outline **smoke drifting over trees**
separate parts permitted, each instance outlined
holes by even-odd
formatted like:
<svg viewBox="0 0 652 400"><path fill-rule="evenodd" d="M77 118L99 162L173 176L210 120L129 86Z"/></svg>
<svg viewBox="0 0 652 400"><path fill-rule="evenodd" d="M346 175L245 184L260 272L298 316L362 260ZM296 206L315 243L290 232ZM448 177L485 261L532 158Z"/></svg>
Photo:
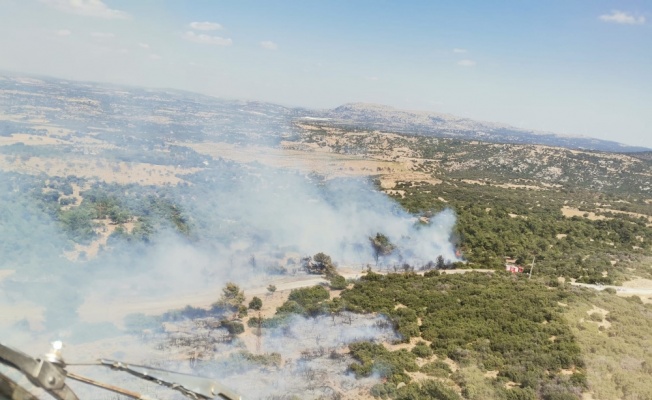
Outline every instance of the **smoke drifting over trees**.
<svg viewBox="0 0 652 400"><path fill-rule="evenodd" d="M17 280L30 287L34 281L48 279L58 283L48 286L48 291L28 289L24 291L25 300L74 314L86 294L120 296L125 290L155 297L184 292L207 283L221 285L228 281L246 280L266 270L281 271L289 269L287 254L307 255L324 252L341 264L374 263L374 252L368 238L382 231L397 248L384 262L411 262L425 264L441 255L447 260L455 260L454 247L448 240L456 220L453 212L447 210L433 217L428 225L422 225L383 194L376 192L367 181L354 179L325 180L293 172L263 168L255 165L243 166L221 160L211 168L188 177L189 185L157 189L151 187L96 185L92 192L97 199L99 191L116 198L116 203L126 213L159 228L143 241L115 233L95 259L71 262L63 257L64 252L72 249L76 236L69 233L69 221L58 218L63 214L59 206L52 208L40 196L47 178L1 174L3 228L0 235L5 249L1 267L16 270L15 276L1 284L10 290ZM156 214L144 215L155 198L157 203L170 202L169 220L160 222ZM66 303L58 306L57 292ZM251 255L256 253L256 263L251 263ZM84 198L79 208L91 200Z"/></svg>
<svg viewBox="0 0 652 400"><path fill-rule="evenodd" d="M286 249L306 255L324 252L340 263L364 263L373 261L373 250L367 238L381 231L396 245L396 257L402 257L405 261L426 262L442 255L448 260L456 260L454 250L448 239L456 219L451 211L446 211L434 217L429 225L418 225L416 219L404 211L384 195L374 190L365 180L349 179L322 180L296 173L274 170L260 170L255 174L227 176L220 174L202 174L203 181L210 184L189 188L189 195L201 201L194 202L203 225L220 226L229 230L232 241L251 249ZM199 182L201 178L195 178L193 182Z"/></svg>
<svg viewBox="0 0 652 400"><path fill-rule="evenodd" d="M220 288L231 282L243 289L269 286L269 293L276 291L268 279L271 274L301 274L301 258L326 253L331 259L318 259L331 274L331 287L342 289L348 284L343 277L332 273L336 266L425 264L441 256L448 261L457 260L450 238L456 218L449 209L422 223L373 186L369 178L328 178L309 172L310 168L275 168L253 161L234 162L197 153L192 146L211 141L241 146L266 144L281 152L275 145L293 135L291 120L295 113L262 105L201 102L193 97L137 91L94 90L52 83L26 89L20 96L5 100L1 106L30 114L37 106L48 121L46 128L34 128L27 122L0 124L2 137L25 132L35 144L47 139L56 144L41 146L19 143L0 146L0 234L0 310L6 318L0 322L0 336L16 347L58 339L76 345L124 334L124 315L140 312L152 314L161 307L177 308L179 299L199 292L212 294L205 307L219 300ZM271 330L263 334L263 351L287 354L287 334L315 341L309 348L339 348L356 339L373 340L394 336L391 326L376 327L377 317L372 317L359 328L348 316L346 330L331 326L335 320L322 318L291 320L282 335ZM237 290L232 298L223 299L233 315L247 314L247 304ZM369 239L380 232L395 248L376 257ZM314 383L318 368L305 362L292 364L295 373ZM92 110L59 102L59 98L85 97L99 108ZM356 379L345 374L346 362L339 362L341 370L329 369L352 388ZM306 336L307 332L333 331L334 338ZM172 108L176 117L161 117L156 115ZM146 310L128 308L131 303L152 306ZM256 373L249 371L243 379L256 379ZM279 372L277 382L292 378ZM251 310L259 308L259 302L253 302ZM262 300L263 307L274 294ZM151 355L139 354L144 361Z"/></svg>

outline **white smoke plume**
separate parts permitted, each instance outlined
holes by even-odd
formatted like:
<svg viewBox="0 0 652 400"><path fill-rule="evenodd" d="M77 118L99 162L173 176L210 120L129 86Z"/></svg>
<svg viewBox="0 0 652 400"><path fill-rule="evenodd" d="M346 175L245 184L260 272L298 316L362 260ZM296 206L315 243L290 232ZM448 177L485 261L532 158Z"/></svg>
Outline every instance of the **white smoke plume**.
<svg viewBox="0 0 652 400"><path fill-rule="evenodd" d="M230 384L247 398L261 399L284 395L289 397L293 395L306 399L313 398L332 397L336 394L350 394L357 389L367 390L371 384L379 382L377 378L357 379L347 370L353 359L345 354L348 344L360 341L387 342L399 339L390 322L381 316L344 314L337 316L321 316L313 318L294 316L283 326L265 331L261 339L261 350L265 353L276 353L280 354L284 364L276 368L253 368L243 372L234 373L222 370L211 371L211 363L199 369Z"/></svg>
<svg viewBox="0 0 652 400"><path fill-rule="evenodd" d="M457 260L450 236L455 223L455 215L450 209L438 214L427 225L419 224L417 218L407 213L385 195L373 189L368 181L363 179L340 179L326 180L287 171L262 169L255 174L239 176L236 182L224 182L207 173L201 176L209 185L200 189L204 193L193 195L192 199L205 223L220 226L229 225L248 228L234 233L234 241L239 240L249 249L256 251L260 248L288 249L306 255L324 252L340 263L369 263L374 261L369 238L379 232L385 234L397 247L402 259L407 262L422 262L433 261L440 255L449 261Z"/></svg>
<svg viewBox="0 0 652 400"><path fill-rule="evenodd" d="M389 342L399 339L390 322L382 316L343 313L336 316L323 316L308 318L296 315L291 317L278 327L263 330L260 338L261 352L247 351L243 343L237 339L233 342L211 344L210 359L193 363L182 359L202 348L202 340L217 332L204 329L189 328L192 324L178 323L184 327L175 333L156 334L144 342L133 338L121 338L112 346L108 341L102 345L88 346L83 348L85 355L102 347L104 351L135 364L143 364L214 379L247 399L294 398L308 399L333 398L343 394L345 398L355 398L355 392L367 393L371 385L379 382L378 377L358 378L348 371L350 364L355 362L347 353L347 345L358 341ZM77 373L163 399L183 398L174 392L147 384L125 373L113 372L95 367L71 367ZM74 385L76 391L85 398L110 399L108 393L80 385ZM248 358L251 354L266 357L277 353L279 363L266 363ZM78 348L68 356L77 360L84 356ZM185 338L179 345L174 338Z"/></svg>
<svg viewBox="0 0 652 400"><path fill-rule="evenodd" d="M16 273L0 281L5 292L3 297L18 302L31 302L38 307L46 307L52 325L65 325L73 320L79 308L89 296L105 300L134 297L158 300L211 287L217 292L229 280L245 285L260 279L271 267L278 271L297 269L300 257L325 252L341 265L374 264L374 259L369 238L379 232L385 234L398 249L391 258L380 262L424 264L442 255L446 261L456 261L455 249L449 238L455 223L454 213L448 209L432 217L426 226L386 196L374 190L368 181L357 179L326 180L298 173L222 162L216 166L188 178L192 184L167 190L189 218L196 237L189 239L167 231L156 234L150 244L120 242L90 261L73 263L62 257L63 252L71 247L60 227L52 217L15 192L13 178L0 176L6 189L3 206L3 229L0 235L4 240L6 253L0 269L13 269ZM12 243L19 243L23 250L9 249ZM252 266L251 257L256 259L256 267Z"/></svg>
<svg viewBox="0 0 652 400"><path fill-rule="evenodd" d="M298 137L293 122L306 111L257 102L235 102L187 93L106 86L44 78L0 78L0 88L10 94L0 97L0 111L7 115L25 115L19 121L0 120L0 136L29 135L28 141L0 146L0 165L16 172L0 172L0 341L34 355L45 352L49 341L63 339L71 361L107 357L221 378L248 398L281 398L289 393L306 399L352 392L376 380L357 380L345 372L351 360L343 351L351 341L396 339L390 325L381 317L347 315L309 319L295 317L278 329L263 329L261 352L281 354L282 367L260 367L238 356L242 343L215 345L208 360L191 369L185 354L154 347L160 337L142 332L140 337L125 332L124 316L136 313L156 315L188 305L205 308L218 299L225 284L231 280L246 290L265 288L272 278L301 279L300 259L324 251L340 266L357 269L370 264L385 267L407 263L417 267L442 256L446 261L457 261L451 235L455 222L454 212L448 209L430 218L427 225L375 188L369 179L327 179L309 172L309 168L294 170L266 166L256 162L237 163L197 153L183 143L221 142L241 146L276 146L281 141ZM144 236L130 235L88 238L83 232L116 229L106 221L88 221L79 203L59 206L60 199L89 201L92 196L114 197L121 211L129 212L132 227L146 218L153 222ZM397 250L376 260L369 239L379 233L386 235ZM115 181L133 183L111 184L102 179L122 174ZM36 146L47 137L60 145ZM125 380L134 390L141 391L141 383ZM73 184L82 191L79 198L70 193ZM67 254L89 254L70 261ZM156 182L153 170L166 175ZM89 178L102 169L105 177ZM115 398L96 396L94 391L85 398ZM181 185L163 184L181 179ZM66 189L53 188L53 180ZM81 209L80 214L61 212ZM114 375L98 373L98 379ZM161 392L150 388L147 393Z"/></svg>

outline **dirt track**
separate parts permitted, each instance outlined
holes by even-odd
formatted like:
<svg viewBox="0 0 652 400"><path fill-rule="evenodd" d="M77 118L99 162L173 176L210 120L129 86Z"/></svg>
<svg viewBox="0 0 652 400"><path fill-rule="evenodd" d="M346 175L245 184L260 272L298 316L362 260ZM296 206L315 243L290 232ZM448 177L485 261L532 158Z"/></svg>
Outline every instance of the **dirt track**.
<svg viewBox="0 0 652 400"><path fill-rule="evenodd" d="M162 299L140 298L136 297L127 299L118 298L108 303L106 299L90 298L77 310L82 320L93 323L100 322L111 322L121 327L125 316L134 313L142 313L148 315L157 315L173 309L179 309L189 305L196 307L206 308L216 301L221 288L205 288L199 291ZM273 284L278 288L273 298L278 302L287 297L292 289L308 287L327 282L323 277L312 275L298 275L296 276L285 276L268 280L265 284L251 287L241 286L248 298L255 296L263 297L268 294L267 285ZM364 272L350 268L341 268L339 273L347 279L355 279L360 277ZM487 272L491 270L473 270L457 269L444 272L457 274L475 271L480 272ZM386 272L376 272L381 274Z"/></svg>
<svg viewBox="0 0 652 400"><path fill-rule="evenodd" d="M644 285L637 284L638 280L626 282L622 286L602 285L588 284L573 282L572 285L590 288L600 291L610 288L615 290L617 295L622 297L639 296L644 303L652 303L652 281L644 282Z"/></svg>

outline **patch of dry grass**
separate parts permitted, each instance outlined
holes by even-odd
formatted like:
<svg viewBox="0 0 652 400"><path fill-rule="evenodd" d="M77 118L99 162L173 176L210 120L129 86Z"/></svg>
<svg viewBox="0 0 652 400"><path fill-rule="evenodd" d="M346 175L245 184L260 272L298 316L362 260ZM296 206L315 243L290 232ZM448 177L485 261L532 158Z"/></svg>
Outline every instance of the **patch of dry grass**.
<svg viewBox="0 0 652 400"><path fill-rule="evenodd" d="M622 399L628 400L652 398L652 381L650 377L652 373L652 307L641 303L638 298L624 298L605 292L599 292L592 299L575 301L570 304L566 315L581 348L585 359L589 389L593 399L600 400ZM587 315L599 314L610 326L587 319Z"/></svg>
<svg viewBox="0 0 652 400"><path fill-rule="evenodd" d="M96 158L77 157L64 159L53 157L31 157L27 158L15 157L0 154L0 169L10 171L35 175L46 174L50 176L66 177L71 175L83 178L100 180L109 183L127 184L134 183L145 185L176 185L184 181L181 176L197 172L199 168L183 168L134 162L113 162Z"/></svg>

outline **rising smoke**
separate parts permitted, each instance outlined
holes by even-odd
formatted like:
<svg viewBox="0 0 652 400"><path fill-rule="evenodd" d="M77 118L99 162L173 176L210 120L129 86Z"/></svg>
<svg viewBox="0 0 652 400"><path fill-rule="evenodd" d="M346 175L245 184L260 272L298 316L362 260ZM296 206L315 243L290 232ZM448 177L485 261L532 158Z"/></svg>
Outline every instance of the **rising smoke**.
<svg viewBox="0 0 652 400"><path fill-rule="evenodd" d="M392 255L381 260L381 264L406 263L418 266L442 256L448 261L456 261L454 246L450 239L456 216L449 209L432 217L427 225L408 213L364 179L326 179L302 172L268 168L255 163L244 166L216 159L213 166L186 177L188 184L160 191L176 203L189 220L190 235L180 235L172 229L162 229L153 235L148 244L118 240L90 260L69 261L62 255L73 246L53 214L39 207L27 189L43 185L45 177L29 177L0 173L0 183L3 189L0 222L4 256L0 264L0 269L16 271L0 280L0 307L13 313L2 325L2 336L16 346L62 338L73 344L88 342L121 334L119 319L130 312L139 312L137 308L111 309L112 305L148 303L170 304L170 309L184 306L169 300L212 289L216 300L223 285L230 280L249 288L264 285L270 271L291 273L297 268L300 257L322 252L329 254L340 266L359 266L376 264L368 238L379 232L385 234L398 249ZM227 378L236 385L251 390L259 399L272 388L279 393L300 388L320 393L314 381L322 375L337 376L330 385L344 390L355 388L360 383L346 373L346 362L319 357L286 364L292 368L272 371L249 369L235 376L212 371L208 363L202 372L221 378ZM279 352L285 358L293 359L298 350L289 343L307 349L323 348L338 349L357 339L370 340L388 338L391 334L372 325L377 322L374 316L355 325L334 327L327 317L310 320L295 320L290 331L265 333L264 352ZM297 376L309 383L310 387L298 383ZM152 355L139 354L138 360L145 360ZM41 313L41 317L29 316L20 313Z"/></svg>
<svg viewBox="0 0 652 400"><path fill-rule="evenodd" d="M125 243L87 263L86 274L73 278L76 291L107 299L142 295L153 299L164 298L209 287L222 287L227 280L237 282L245 286L262 285L268 271L291 271L298 268L300 257L325 252L342 266L362 266L375 263L369 237L382 232L398 247L392 255L381 260L381 264L406 262L417 267L440 256L449 261L456 260L450 237L455 221L454 213L448 209L432 217L427 225L421 223L386 196L374 190L366 180L354 179L324 180L300 173L263 168L242 169L228 162L211 169L187 178L192 184L184 188L177 188L173 198L189 216L195 239L189 239L167 231L159 233L147 247L137 243ZM84 266L75 264L71 267L78 270ZM256 266L251 265L252 255L256 260Z"/></svg>
<svg viewBox="0 0 652 400"><path fill-rule="evenodd" d="M312 319L294 315L284 326L265 331L261 339L261 350L266 353L278 353L284 364L277 367L250 367L236 371L225 368L219 361L207 363L196 371L231 384L234 389L246 394L247 398L267 398L284 395L291 399L292 395L302 398L328 398L337 393L350 393L359 388L367 387L378 381L377 377L358 380L348 370L349 363L355 362L345 354L348 344L360 341L389 342L400 338L393 330L391 323L381 316L344 314L336 316L319 316Z"/></svg>
<svg viewBox="0 0 652 400"><path fill-rule="evenodd" d="M449 240L455 221L454 213L450 210L439 213L427 224L420 224L414 216L407 213L385 195L373 189L368 181L363 179L340 179L324 180L313 176L281 170L261 168L254 173L234 175L230 180L207 172L192 178L193 183L203 179L204 185L196 185L188 188L185 205L199 215L204 225L222 228L224 233L229 231L231 244L238 244L243 252L263 252L271 254L276 251L292 251L305 255L311 255L321 251L331 255L333 259L343 264L370 263L374 260L368 238L379 232L385 234L397 247L396 257L407 262L417 264L435 260L440 254L448 261L456 260L454 247Z"/></svg>
<svg viewBox="0 0 652 400"><path fill-rule="evenodd" d="M157 233L150 244L124 242L98 254L97 258L83 262L69 262L62 254L73 246L53 216L40 209L25 191L27 178L0 174L3 187L2 229L3 256L1 268L16 271L1 282L5 300L10 297L16 302L32 302L52 315L49 327L68 324L87 296L118 298L125 296L169 297L207 287L219 287L229 280L245 284L262 276L267 267L296 268L299 257L325 252L341 265L374 264L369 238L378 232L384 233L398 247L392 258L380 261L386 263L405 262L417 265L434 260L440 255L451 261L456 260L450 237L455 221L454 213L448 209L432 217L427 225L420 223L385 195L374 190L367 181L358 179L325 180L301 173L253 166L245 167L223 161L212 168L188 177L189 185L168 190L189 217L196 238L190 239L166 230ZM38 187L44 178L35 178L29 183ZM258 261L255 269L249 264L253 254Z"/></svg>
<svg viewBox="0 0 652 400"><path fill-rule="evenodd" d="M197 328L191 320L169 327L166 333L155 333L145 339L134 336L123 336L92 345L96 348L101 347L106 357L115 357L122 360L214 379L248 399L325 399L348 395L344 398L356 398L356 393L366 393L372 385L379 382L379 377L356 378L348 369L350 364L355 362L347 353L347 345L358 341L389 342L400 338L394 331L390 322L382 316L342 313L335 316L321 316L310 318L294 315L280 326L263 330L259 340L261 348L256 354L275 361L263 362L250 359L251 354L240 339L230 342L213 342L206 347L207 338L217 332L204 328ZM110 373L104 368L81 366L71 369L79 374L143 393L158 399L184 399L175 392L146 383L125 373L116 372ZM81 398L112 399L111 394L73 382L72 386ZM82 344L67 352L69 360L85 360L95 348ZM210 348L202 362L192 363L187 360L189 353L202 353L205 348ZM174 344L180 341L187 344Z"/></svg>

